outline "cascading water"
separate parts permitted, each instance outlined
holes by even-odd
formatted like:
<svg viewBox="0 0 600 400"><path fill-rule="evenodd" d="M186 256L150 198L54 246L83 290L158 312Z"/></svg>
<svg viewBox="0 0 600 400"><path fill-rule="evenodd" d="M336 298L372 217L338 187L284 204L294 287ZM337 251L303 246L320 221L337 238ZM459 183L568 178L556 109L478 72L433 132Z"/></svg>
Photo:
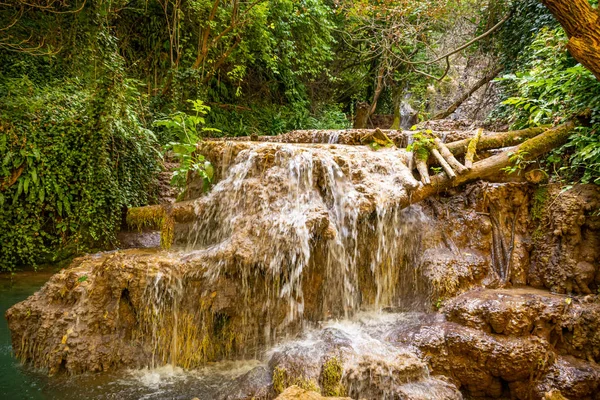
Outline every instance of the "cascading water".
<svg viewBox="0 0 600 400"><path fill-rule="evenodd" d="M157 368L167 364L188 369L198 368L210 361L243 358L262 358L266 349L326 320L350 318L359 311L384 309L403 310L424 309L429 302L428 289L417 267L421 240L429 222L417 205L405 208L409 194L405 187L406 172L405 153L395 149L370 150L366 147L324 144L248 143L213 142L213 159L219 180L209 193L187 201L180 208L185 215L175 216L174 247L168 252L129 251L103 254L82 260L78 265L60 274L37 295L41 300L48 293L65 293L60 302L67 309L77 304L86 321L104 321L103 333L95 332L93 323L73 322L66 312L60 326L67 334L57 343L48 335L24 336L18 355L25 360L35 360L52 372L98 370L120 365ZM347 384L361 393L358 376ZM86 358L77 357L72 349L90 354ZM95 334L99 335L92 342L80 340ZM45 356L48 347L57 349ZM397 354L389 365L399 362Z"/></svg>
<svg viewBox="0 0 600 400"><path fill-rule="evenodd" d="M427 291L416 268L421 234L427 222L417 206L401 209L407 193L402 183L403 161L394 151L373 152L346 146L276 144L263 143L229 156L222 165L221 179L207 195L193 201L194 222L176 233L180 262L178 278L170 277L178 289L169 291L156 283L166 278L157 276L150 280L144 309L151 310L139 337L151 335L152 347L160 350L162 362L176 362L189 367L205 360L226 357L241 350L247 356L255 356L257 351L285 335L294 333L307 322L314 322L334 317L348 317L360 309L380 309L385 307L420 308L427 302ZM192 283L202 281L205 287L216 287L225 280L236 280L237 304L235 315L229 310L215 312L210 306L190 306L189 296L199 290ZM228 341L226 348L210 349L215 341ZM195 347L201 348L202 357L189 355ZM201 332L189 336L193 325ZM232 150L225 144L224 155ZM306 276L316 277L311 282Z"/></svg>

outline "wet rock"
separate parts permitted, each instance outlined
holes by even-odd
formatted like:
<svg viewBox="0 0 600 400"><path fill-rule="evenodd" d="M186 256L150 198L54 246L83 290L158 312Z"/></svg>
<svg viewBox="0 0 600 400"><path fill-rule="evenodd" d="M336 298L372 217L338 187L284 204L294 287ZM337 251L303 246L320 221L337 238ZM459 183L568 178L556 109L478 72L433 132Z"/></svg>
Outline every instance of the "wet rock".
<svg viewBox="0 0 600 400"><path fill-rule="evenodd" d="M492 269L488 259L476 250L470 249L458 249L455 253L448 249L439 249L433 248L425 251L421 259L421 266L424 275L429 281L434 290L435 297L444 299L452 297L471 288L479 286L483 286L483 280L491 274Z"/></svg>
<svg viewBox="0 0 600 400"><path fill-rule="evenodd" d="M338 328L331 327L312 332L307 336L279 347L268 362L273 371L273 387L276 393L282 392L286 387L294 384L305 389L319 391L324 395L347 395L353 398L372 400L387 398L394 399L426 399L430 400L455 399L462 399L462 396L454 384L439 377L431 377L426 364L417 354L414 348L404 345L390 345L385 338L390 322L373 320L353 323L345 323ZM412 317L401 317L396 323L418 324L418 320L427 320L426 315L420 315Z"/></svg>
<svg viewBox="0 0 600 400"><path fill-rule="evenodd" d="M146 231L138 232L122 231L118 233L117 238L119 241L119 247L123 249L136 248L160 248L160 231Z"/></svg>
<svg viewBox="0 0 600 400"><path fill-rule="evenodd" d="M559 357L544 376L540 377L534 376L533 382L516 382L510 385L511 391L516 397L521 399L544 400L550 399L551 400L572 399L583 400L596 400L600 398L600 367L594 363L590 363L568 356L564 357Z"/></svg>
<svg viewBox="0 0 600 400"><path fill-rule="evenodd" d="M596 278L600 271L600 216L593 213L600 208L600 187L596 185L580 185L564 192L559 185L549 185L548 187L537 192L537 201L534 205L538 222L533 235L535 241L531 257L531 266L529 272L529 281L532 286L545 287L555 292L562 293L588 294L597 291L600 285Z"/></svg>
<svg viewBox="0 0 600 400"><path fill-rule="evenodd" d="M398 330L390 339L399 343L410 343L419 348L428 361L433 373L443 375L449 378L451 382L474 397L486 397L497 398L503 395L504 382L528 381L533 374L544 374L555 359L550 344L539 338L515 338L489 334L450 322L444 322L426 326L417 327L413 331Z"/></svg>
<svg viewBox="0 0 600 400"><path fill-rule="evenodd" d="M217 397L220 400L257 400L272 398L271 384L272 380L272 376L269 369L263 366L259 366L251 370L227 385L221 389Z"/></svg>
<svg viewBox="0 0 600 400"><path fill-rule="evenodd" d="M394 395L394 399L405 400L462 400L463 396L456 386L442 377L432 377L404 384L398 387Z"/></svg>

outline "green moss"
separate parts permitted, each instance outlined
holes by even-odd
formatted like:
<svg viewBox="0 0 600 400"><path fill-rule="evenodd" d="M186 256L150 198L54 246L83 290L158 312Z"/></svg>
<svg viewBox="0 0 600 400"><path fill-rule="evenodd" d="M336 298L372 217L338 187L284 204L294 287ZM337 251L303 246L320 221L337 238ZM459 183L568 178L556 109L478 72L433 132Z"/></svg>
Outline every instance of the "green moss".
<svg viewBox="0 0 600 400"><path fill-rule="evenodd" d="M285 390L286 386L287 378L287 374L286 370L279 367L276 367L273 372L273 373L272 383L273 389L276 393L277 394L281 393Z"/></svg>
<svg viewBox="0 0 600 400"><path fill-rule="evenodd" d="M171 214L161 205L152 205L154 206L135 207L128 210L126 221L127 225L132 229L140 231L144 229L159 229L161 232L161 247L165 249L169 249L173 243L174 237L174 220Z"/></svg>
<svg viewBox="0 0 600 400"><path fill-rule="evenodd" d="M127 213L126 222L129 227L140 231L145 228L161 229L163 223L163 219L166 214L164 207L157 205L153 206L137 207L130 208Z"/></svg>
<svg viewBox="0 0 600 400"><path fill-rule="evenodd" d="M342 379L343 369L342 361L337 357L332 357L325 362L322 367L321 380L322 394L325 396L342 396L346 395L346 391L341 382Z"/></svg>
<svg viewBox="0 0 600 400"><path fill-rule="evenodd" d="M162 220L161 233L161 247L165 249L169 249L173 243L174 237L174 221L171 215L166 214Z"/></svg>
<svg viewBox="0 0 600 400"><path fill-rule="evenodd" d="M312 380L301 377L290 377L287 370L284 368L276 367L273 371L272 386L276 394L280 394L287 388L291 386L295 385L305 390L314 391L320 393L320 389L317 383Z"/></svg>
<svg viewBox="0 0 600 400"><path fill-rule="evenodd" d="M548 191L547 187L538 187L534 193L532 205L531 210L531 216L532 220L536 221L540 221L543 215L545 209L545 205L548 198Z"/></svg>

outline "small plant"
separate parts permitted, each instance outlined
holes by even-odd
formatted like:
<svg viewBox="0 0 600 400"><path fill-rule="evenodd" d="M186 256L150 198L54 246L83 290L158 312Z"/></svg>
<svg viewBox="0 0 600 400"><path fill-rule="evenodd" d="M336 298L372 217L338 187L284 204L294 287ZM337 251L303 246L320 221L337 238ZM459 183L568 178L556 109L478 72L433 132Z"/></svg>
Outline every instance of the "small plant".
<svg viewBox="0 0 600 400"><path fill-rule="evenodd" d="M502 168L502 172L503 171L510 175L516 172L519 176L521 172L524 169L534 161L525 160L529 153L526 151L518 150L514 153L509 153L509 160L512 165Z"/></svg>
<svg viewBox="0 0 600 400"><path fill-rule="evenodd" d="M204 156L197 152L197 146L202 140L202 133L209 132L221 132L217 129L204 127L206 114L210 111L210 107L204 104L203 100L188 100L192 105L195 115L191 115L184 112L177 112L164 119L155 121L153 126L163 127L171 132L178 140L168 143L165 147L165 151L171 150L178 159L180 163L180 167L173 172L171 183L173 185L181 190L185 188L188 174L191 172L195 173L204 180L204 188L207 189L212 181L214 173L214 169L210 162L205 160Z"/></svg>

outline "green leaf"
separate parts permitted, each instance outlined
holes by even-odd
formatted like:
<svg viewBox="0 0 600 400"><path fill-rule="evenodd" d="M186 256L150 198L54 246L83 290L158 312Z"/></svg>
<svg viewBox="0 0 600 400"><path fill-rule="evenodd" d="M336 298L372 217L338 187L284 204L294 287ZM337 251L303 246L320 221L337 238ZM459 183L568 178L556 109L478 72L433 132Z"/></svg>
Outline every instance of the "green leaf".
<svg viewBox="0 0 600 400"><path fill-rule="evenodd" d="M206 175L207 179L210 181L212 181L214 174L214 168L210 162L206 161L204 164L204 168Z"/></svg>

